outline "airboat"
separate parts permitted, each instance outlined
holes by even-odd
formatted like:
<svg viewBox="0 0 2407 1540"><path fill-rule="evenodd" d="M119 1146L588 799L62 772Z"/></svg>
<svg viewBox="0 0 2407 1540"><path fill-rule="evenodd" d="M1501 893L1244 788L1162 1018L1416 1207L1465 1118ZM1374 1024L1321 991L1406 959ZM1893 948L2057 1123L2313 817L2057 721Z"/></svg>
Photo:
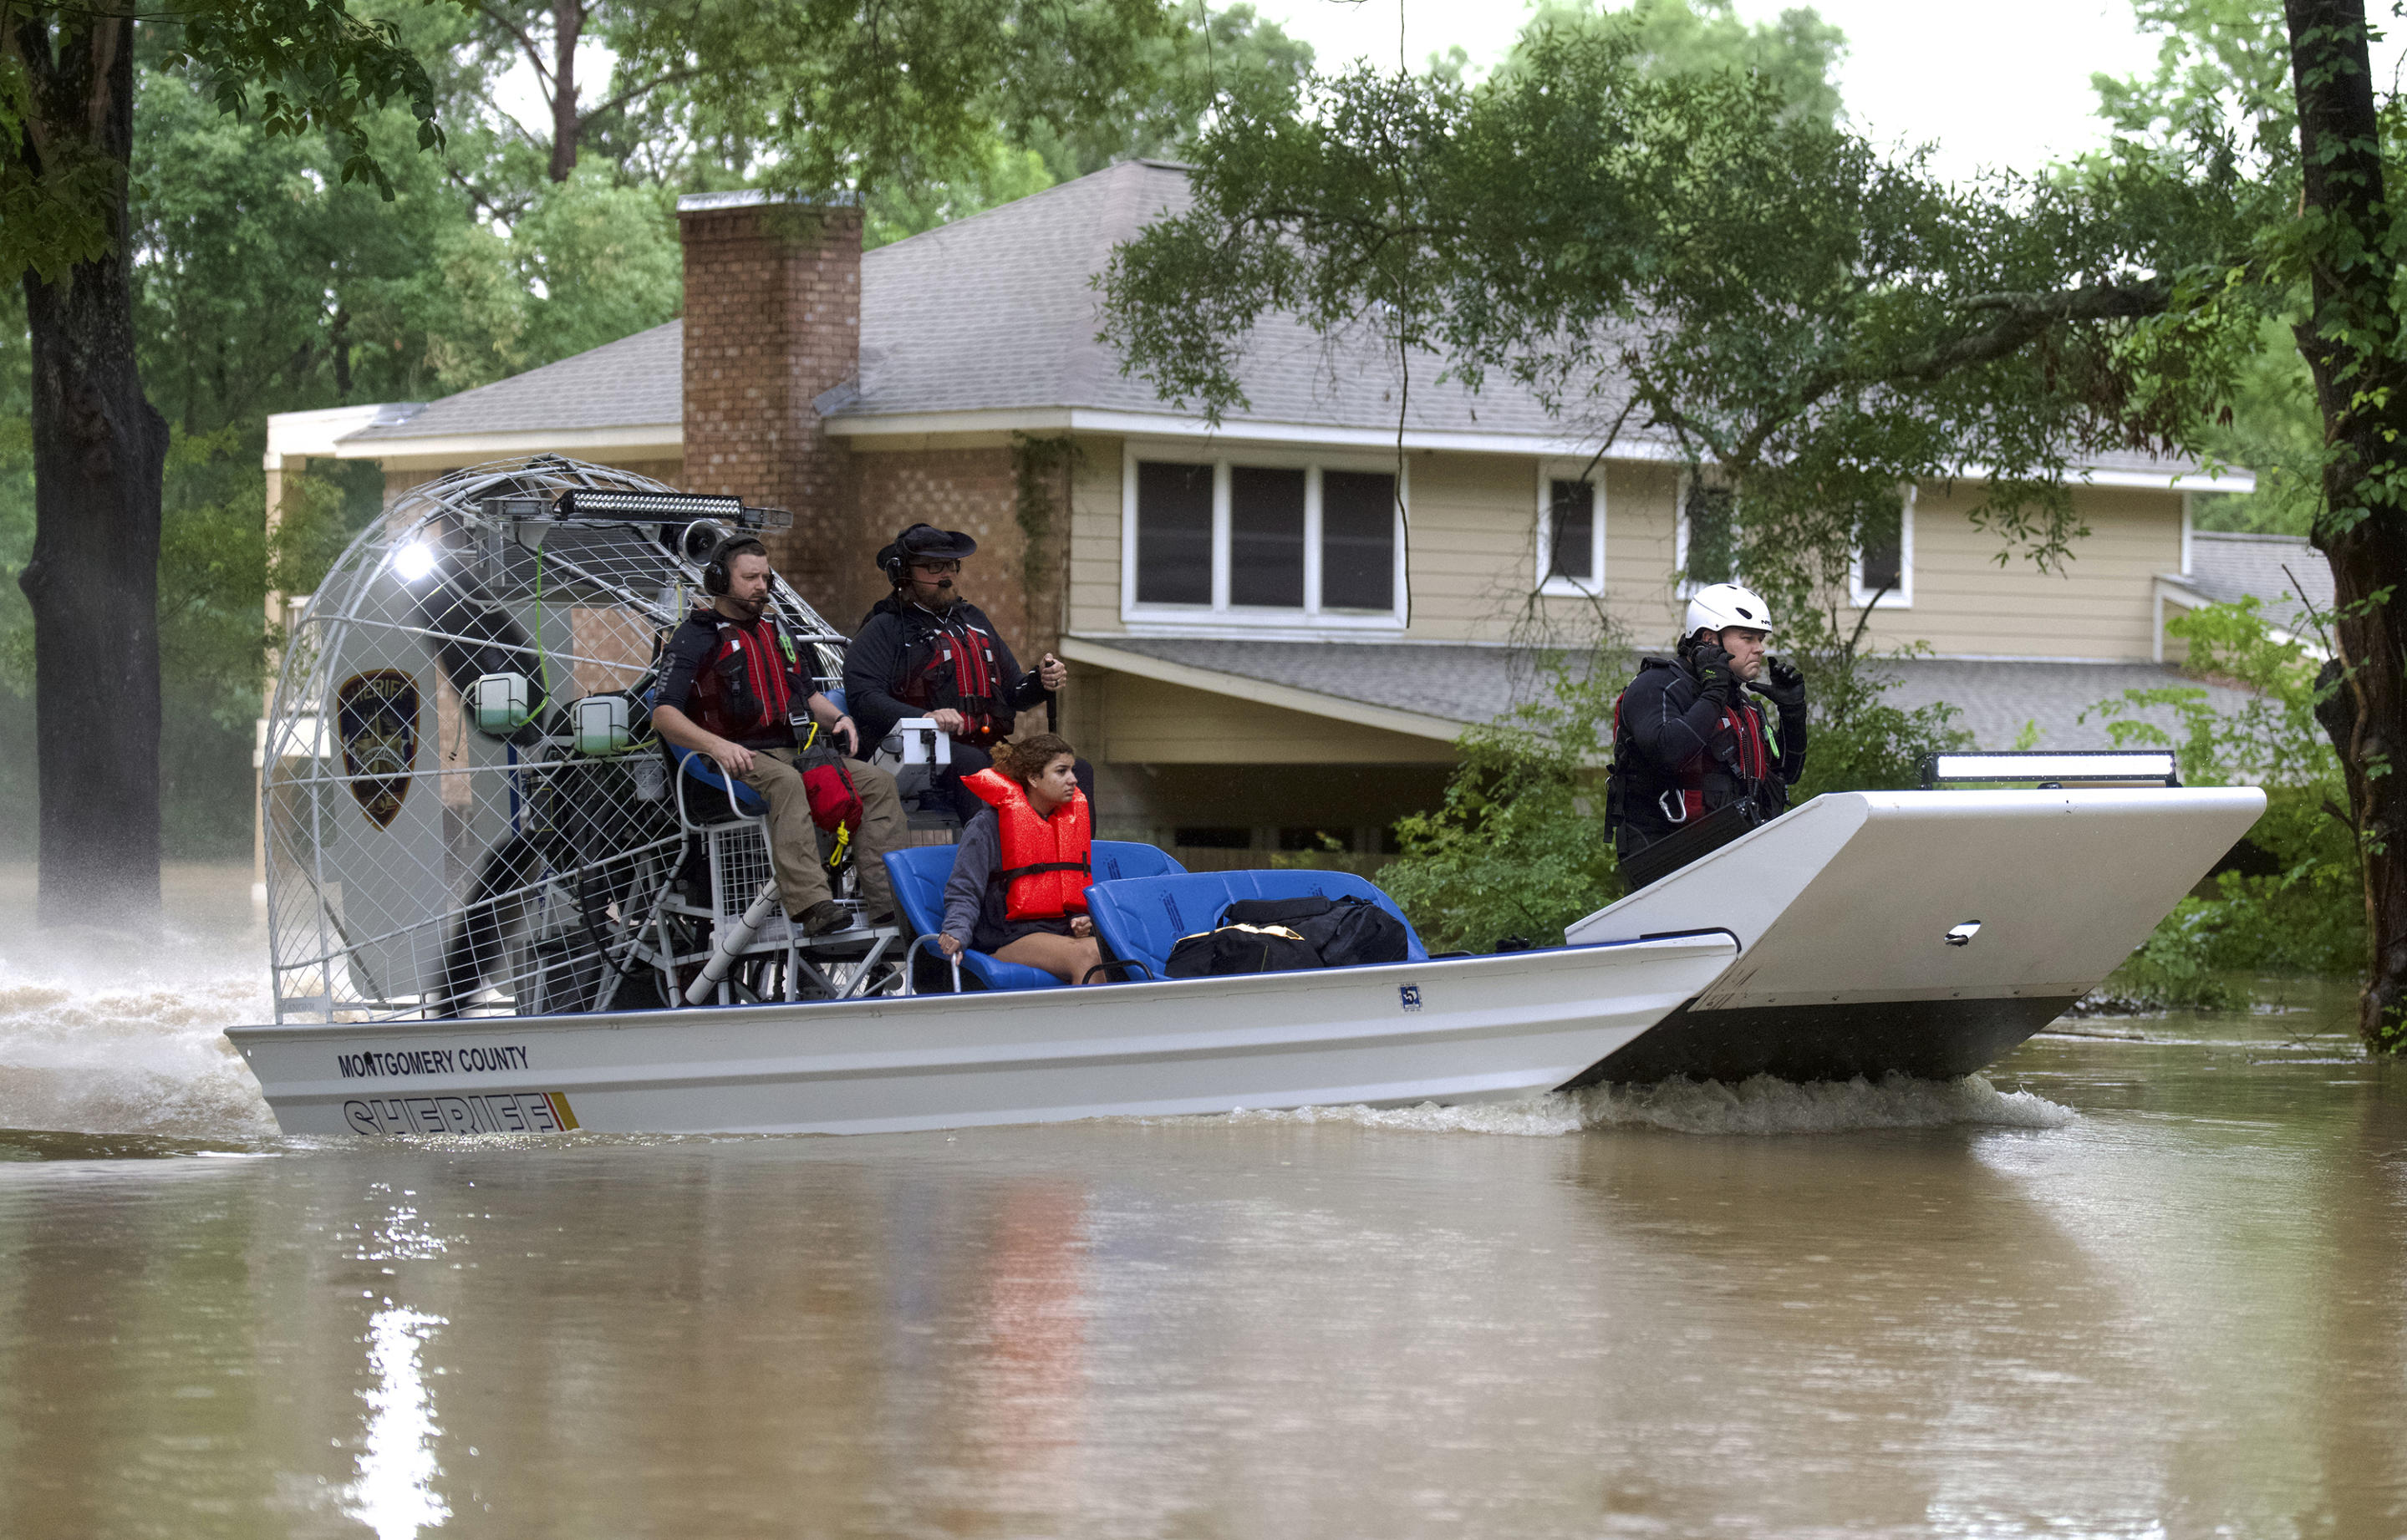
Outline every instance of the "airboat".
<svg viewBox="0 0 2407 1540"><path fill-rule="evenodd" d="M943 966L930 948L950 834L925 783L947 748L932 722L905 722L884 747L922 844L890 858L905 918L808 938L776 912L762 813L703 764L673 763L648 723L662 645L700 592L700 563L729 535L788 527L789 514L678 490L630 472L547 456L471 467L407 491L335 563L286 638L261 757L275 1020L229 1030L285 1133L303 1134L778 1132L858 1133L1355 1103L1383 1105L1507 1100L1605 1079L1967 1074L2015 1046L2105 976L2257 817L2257 791L2089 787L1823 796L1574 926L1561 948L1431 957L1414 936L1401 962L1237 977L1165 977L1168 948L1239 898L1320 892L1396 906L1372 884L1340 872L1188 873L1151 847L1099 843L1090 907L1119 982L1078 990L972 953L966 972ZM845 638L780 578L772 599L830 693L840 688Z"/></svg>

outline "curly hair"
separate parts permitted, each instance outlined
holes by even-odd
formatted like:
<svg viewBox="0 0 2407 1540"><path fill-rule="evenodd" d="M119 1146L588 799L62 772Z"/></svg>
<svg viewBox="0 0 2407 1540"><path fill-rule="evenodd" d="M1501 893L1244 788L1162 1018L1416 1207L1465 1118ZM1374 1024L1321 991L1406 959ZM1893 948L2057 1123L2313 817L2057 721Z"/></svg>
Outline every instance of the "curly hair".
<svg viewBox="0 0 2407 1540"><path fill-rule="evenodd" d="M994 769L1023 787L1055 759L1061 756L1075 756L1075 750L1064 739L1055 734L1046 733L997 744L990 751Z"/></svg>

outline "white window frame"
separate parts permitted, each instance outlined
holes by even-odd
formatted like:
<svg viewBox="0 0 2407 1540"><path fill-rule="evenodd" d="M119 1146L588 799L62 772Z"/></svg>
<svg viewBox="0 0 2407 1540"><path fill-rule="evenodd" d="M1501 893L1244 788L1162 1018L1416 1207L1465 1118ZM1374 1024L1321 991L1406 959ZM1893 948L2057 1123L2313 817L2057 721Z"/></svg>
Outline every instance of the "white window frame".
<svg viewBox="0 0 2407 1540"><path fill-rule="evenodd" d="M1601 597L1604 592L1605 569L1606 486L1602 461L1591 467L1587 461L1540 461L1536 483L1536 544L1533 555L1535 586L1542 596ZM1557 480L1588 480L1591 493L1591 525L1590 577L1583 579L1555 575L1549 569L1553 547L1551 486Z"/></svg>
<svg viewBox="0 0 2407 1540"><path fill-rule="evenodd" d="M1703 588L1713 585L1689 578L1687 572L1689 538L1689 523L1687 513L1694 475L1684 471L1679 478L1675 491L1675 592L1680 599L1691 598ZM1731 529L1735 549L1739 531L1738 504L1733 497ZM1733 549L1733 575L1727 580L1744 583L1744 574L1737 570L1737 551Z"/></svg>
<svg viewBox="0 0 2407 1540"><path fill-rule="evenodd" d="M1913 606L1914 559L1914 531L1916 488L1904 488L1901 497L1900 534L1900 581L1896 587L1879 597L1878 609L1910 609ZM1851 607L1860 611L1872 604L1873 593L1863 585L1860 546L1850 556L1849 583Z"/></svg>
<svg viewBox="0 0 2407 1540"><path fill-rule="evenodd" d="M1407 616L1409 464L1400 467L1394 456L1300 449L1199 447L1192 442L1132 440L1124 444L1121 536L1121 621L1129 634L1193 636L1229 635L1279 640L1277 634L1325 635L1332 632L1401 632ZM1138 464L1148 461L1213 466L1212 602L1208 605L1140 604L1137 599L1138 520ZM1230 603L1231 543L1231 471L1236 466L1304 470L1303 605L1301 608L1237 606ZM1385 612L1321 609L1322 474L1328 470L1369 472L1397 477L1398 498L1393 538L1392 606Z"/></svg>

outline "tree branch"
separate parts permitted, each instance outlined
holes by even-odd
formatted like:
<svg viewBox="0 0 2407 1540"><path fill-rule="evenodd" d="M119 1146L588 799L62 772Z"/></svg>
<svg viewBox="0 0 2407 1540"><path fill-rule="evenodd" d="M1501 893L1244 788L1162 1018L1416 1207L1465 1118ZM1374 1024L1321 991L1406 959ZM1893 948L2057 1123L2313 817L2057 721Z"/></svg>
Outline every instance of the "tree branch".
<svg viewBox="0 0 2407 1540"><path fill-rule="evenodd" d="M680 66L664 72L639 85L617 93L579 115L577 122L580 134L586 125L662 87L691 78L697 72L690 66Z"/></svg>
<svg viewBox="0 0 2407 1540"><path fill-rule="evenodd" d="M488 0L478 0L477 10L512 37L530 61L542 82L548 99L556 96L556 85L551 72L545 62L540 49L529 32L505 15Z"/></svg>
<svg viewBox="0 0 2407 1540"><path fill-rule="evenodd" d="M1995 292L1970 296L1956 306L1961 311L2001 313L1995 324L1932 349L1882 373L1881 380L1932 381L1960 368L2009 356L2053 326L2070 321L2139 319L2162 313L2171 303L2172 284L2160 279L2128 285L2110 284L2050 293Z"/></svg>

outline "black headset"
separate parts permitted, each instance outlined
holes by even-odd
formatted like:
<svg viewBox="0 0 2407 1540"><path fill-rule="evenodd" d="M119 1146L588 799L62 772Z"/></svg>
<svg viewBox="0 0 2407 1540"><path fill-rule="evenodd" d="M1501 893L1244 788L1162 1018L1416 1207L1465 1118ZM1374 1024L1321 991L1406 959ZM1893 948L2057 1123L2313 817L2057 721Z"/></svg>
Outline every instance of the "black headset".
<svg viewBox="0 0 2407 1540"><path fill-rule="evenodd" d="M714 596L724 596L729 592L732 582L727 563L733 555L754 551L766 555L765 547L757 537L747 535L737 535L722 541L711 553L701 572L701 582L705 592Z"/></svg>

